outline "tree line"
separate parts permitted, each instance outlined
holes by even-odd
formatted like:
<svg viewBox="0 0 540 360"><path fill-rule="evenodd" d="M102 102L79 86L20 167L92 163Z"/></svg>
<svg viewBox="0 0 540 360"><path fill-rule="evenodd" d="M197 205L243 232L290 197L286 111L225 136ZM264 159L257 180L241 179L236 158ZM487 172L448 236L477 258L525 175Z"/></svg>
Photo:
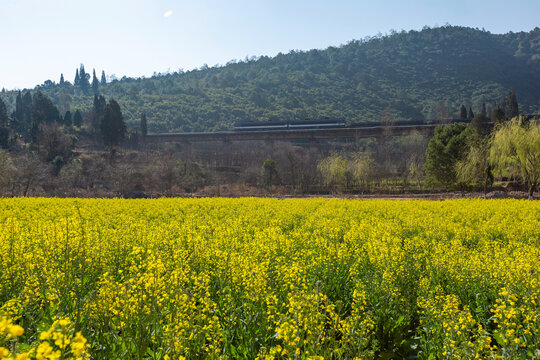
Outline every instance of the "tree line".
<svg viewBox="0 0 540 360"><path fill-rule="evenodd" d="M383 116L389 115L397 121L411 120L433 122L446 117L459 117L461 103L467 108L478 109L486 101L490 117L489 102L514 87L523 113L530 114L538 112L540 73L540 28L525 32L497 35L471 28L447 26L419 31L397 32L384 36L355 40L343 45L322 50L294 51L272 57L263 56L236 61L217 66L205 66L193 71L176 70L146 78L124 78L116 80L111 76L104 80L104 76L79 68L77 83L49 81L35 89L43 91L63 112L73 109L91 110L94 93L115 99L121 104L127 127L138 127L141 108L146 112L149 132L207 131L231 129L235 121L252 120L300 120L322 118L342 118L350 123L380 121ZM9 108L14 106L16 92L7 92L3 94Z"/></svg>

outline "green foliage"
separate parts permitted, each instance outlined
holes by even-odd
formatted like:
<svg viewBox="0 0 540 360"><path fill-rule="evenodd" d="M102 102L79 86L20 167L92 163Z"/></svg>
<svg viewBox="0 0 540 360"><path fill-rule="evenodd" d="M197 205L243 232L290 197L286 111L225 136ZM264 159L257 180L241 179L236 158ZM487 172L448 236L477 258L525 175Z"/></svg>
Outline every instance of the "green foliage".
<svg viewBox="0 0 540 360"><path fill-rule="evenodd" d="M516 176L520 176L529 185L529 195L531 198L536 188L540 183L540 125L539 121L524 123L522 118L516 118L501 125L495 133L490 151L490 160L497 170Z"/></svg>
<svg viewBox="0 0 540 360"><path fill-rule="evenodd" d="M120 107L118 103L114 100L110 100L105 108L103 117L100 124L101 135L103 142L107 147L111 148L117 145L125 138L126 132L126 127Z"/></svg>
<svg viewBox="0 0 540 360"><path fill-rule="evenodd" d="M93 72L92 89L94 94L97 95L99 94L99 80L97 78L96 73L94 68Z"/></svg>
<svg viewBox="0 0 540 360"><path fill-rule="evenodd" d="M10 133L9 128L5 127L0 127L0 149L6 149L9 147L10 143Z"/></svg>
<svg viewBox="0 0 540 360"><path fill-rule="evenodd" d="M82 91L84 95L88 95L89 90L90 86L90 74L86 73L83 64L80 65L79 74L80 78L79 83L80 88Z"/></svg>
<svg viewBox="0 0 540 360"><path fill-rule="evenodd" d="M80 70L76 69L76 74L74 80L74 85L76 86L80 85L80 80L79 71Z"/></svg>
<svg viewBox="0 0 540 360"><path fill-rule="evenodd" d="M0 127L7 127L9 123L9 117L8 119L7 109L5 104L1 98L0 99Z"/></svg>
<svg viewBox="0 0 540 360"><path fill-rule="evenodd" d="M349 169L349 161L340 155L335 153L323 159L318 163L317 167L322 176L323 181L324 185L337 189L339 187L347 187L351 182L351 173Z"/></svg>
<svg viewBox="0 0 540 360"><path fill-rule="evenodd" d="M506 117L511 119L519 115L519 110L515 92L516 91L512 88L508 96L508 102L506 112Z"/></svg>
<svg viewBox="0 0 540 360"><path fill-rule="evenodd" d="M455 167L457 178L458 181L464 183L482 183L484 188L484 193L486 193L489 186L491 186L493 182L492 166L489 162L489 158L490 144L487 138L477 133L474 133L469 136L468 142L469 142L467 152L463 159L457 161Z"/></svg>
<svg viewBox="0 0 540 360"><path fill-rule="evenodd" d="M489 123L489 120L486 115L482 112L474 117L471 121L471 127L475 130L478 135L483 137L488 135L490 131L491 127ZM485 105L483 109L485 110Z"/></svg>
<svg viewBox="0 0 540 360"><path fill-rule="evenodd" d="M467 110L465 106L463 105L461 105L460 110L460 119L467 119Z"/></svg>
<svg viewBox="0 0 540 360"><path fill-rule="evenodd" d="M471 107L469 107L468 115L467 118L469 119L473 119L474 117L474 112L473 112Z"/></svg>
<svg viewBox="0 0 540 360"><path fill-rule="evenodd" d="M185 72L181 71L140 79L125 78L100 85L100 93L108 98L114 98L121 104L127 125L133 127L138 126L141 110L147 113L149 132L230 130L236 120L283 120L323 118L343 118L349 123L365 121L379 121L385 111L396 120L434 120L435 106L442 100L452 117L459 117L461 104L480 112L481 103L499 99L514 86L523 113L536 112L540 91L540 28L527 33L494 34L469 28L448 26L350 42L342 46L304 52L294 51L271 58L265 56L243 61L232 61L223 66ZM58 104L64 91L70 93L73 108L88 110L92 108L92 98L84 94L81 86L61 86L42 88ZM14 92L5 95L16 97Z"/></svg>
<svg viewBox="0 0 540 360"><path fill-rule="evenodd" d="M73 123L72 115L70 111L67 111L64 116L63 119L63 124L66 126L71 126Z"/></svg>
<svg viewBox="0 0 540 360"><path fill-rule="evenodd" d="M456 163L464 158L467 150L467 139L471 133L471 129L464 124L458 123L436 128L434 136L430 141L426 153L426 161L425 166L426 178L427 184L450 186L456 183L457 179L456 168Z"/></svg>
<svg viewBox="0 0 540 360"><path fill-rule="evenodd" d="M271 158L269 158L264 161L262 168L263 170L263 182L265 186L277 185L279 182L279 176L277 171L277 167L275 161Z"/></svg>
<svg viewBox="0 0 540 360"><path fill-rule="evenodd" d="M491 111L490 116L492 122L496 124L501 123L505 120L505 114L503 110L499 107L498 106L494 106Z"/></svg>
<svg viewBox="0 0 540 360"><path fill-rule="evenodd" d="M73 125L80 127L82 124L82 116L80 111L78 110L76 110L74 115L73 118Z"/></svg>
<svg viewBox="0 0 540 360"><path fill-rule="evenodd" d="M42 123L51 123L59 120L59 114L58 110L51 100L45 95L41 91L37 91L33 97L31 112L32 110L32 121L33 125L38 125Z"/></svg>

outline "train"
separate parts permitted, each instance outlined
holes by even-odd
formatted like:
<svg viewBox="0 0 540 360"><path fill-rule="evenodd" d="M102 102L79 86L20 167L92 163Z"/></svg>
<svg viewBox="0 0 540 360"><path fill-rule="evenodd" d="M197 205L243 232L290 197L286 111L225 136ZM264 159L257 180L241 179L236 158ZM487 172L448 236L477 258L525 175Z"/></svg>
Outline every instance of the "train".
<svg viewBox="0 0 540 360"><path fill-rule="evenodd" d="M293 121L269 121L261 122L263 121L251 122L238 122L234 124L234 131L264 131L287 130L316 130L320 129L343 128L345 127L345 120L336 119L332 120L315 120Z"/></svg>

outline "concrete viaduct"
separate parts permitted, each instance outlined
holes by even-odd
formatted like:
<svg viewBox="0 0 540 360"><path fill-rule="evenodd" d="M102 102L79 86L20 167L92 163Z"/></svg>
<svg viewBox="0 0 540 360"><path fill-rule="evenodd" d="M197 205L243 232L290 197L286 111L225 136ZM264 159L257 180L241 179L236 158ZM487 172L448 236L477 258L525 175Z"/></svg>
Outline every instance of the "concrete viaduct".
<svg viewBox="0 0 540 360"><path fill-rule="evenodd" d="M317 147L320 140L338 139L385 138L391 136L404 136L414 131L418 131L424 134L429 135L433 134L435 127L442 125L438 123L420 124L416 123L408 124L390 125L372 124L366 123L348 127L324 129L276 130L244 131L195 132L173 133L166 133L148 134L146 137L146 143L178 142L187 145L198 142L219 142L226 143L238 141L264 141L268 142L281 141L308 141L311 147ZM452 120L448 122L458 122L469 123L471 120Z"/></svg>

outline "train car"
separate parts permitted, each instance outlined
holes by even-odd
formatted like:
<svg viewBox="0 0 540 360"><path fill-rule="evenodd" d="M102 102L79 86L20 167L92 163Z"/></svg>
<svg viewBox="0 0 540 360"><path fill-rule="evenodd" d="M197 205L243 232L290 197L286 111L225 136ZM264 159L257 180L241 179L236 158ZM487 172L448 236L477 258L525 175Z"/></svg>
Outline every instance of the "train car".
<svg viewBox="0 0 540 360"><path fill-rule="evenodd" d="M308 120L304 121L289 121L289 130L312 129L321 129L338 128L345 127L345 122L342 120Z"/></svg>
<svg viewBox="0 0 540 360"><path fill-rule="evenodd" d="M256 122L239 122L235 123L234 128L235 131L262 131L285 130L300 130L338 128L345 127L345 122L342 120L307 120L303 121L278 121Z"/></svg>
<svg viewBox="0 0 540 360"><path fill-rule="evenodd" d="M234 131L261 131L282 130L286 130L288 127L288 122L284 121L268 121L264 122L260 121L258 122L238 122L234 124Z"/></svg>

